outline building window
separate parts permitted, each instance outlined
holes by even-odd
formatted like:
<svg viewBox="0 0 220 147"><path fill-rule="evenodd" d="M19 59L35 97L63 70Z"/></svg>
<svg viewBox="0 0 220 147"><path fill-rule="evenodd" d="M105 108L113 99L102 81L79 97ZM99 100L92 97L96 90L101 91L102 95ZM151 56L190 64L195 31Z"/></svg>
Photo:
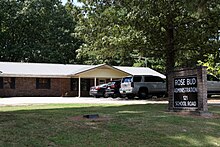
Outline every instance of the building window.
<svg viewBox="0 0 220 147"><path fill-rule="evenodd" d="M71 91L78 91L78 85L79 79L73 78L71 78Z"/></svg>
<svg viewBox="0 0 220 147"><path fill-rule="evenodd" d="M50 87L51 83L50 85L51 82L49 78L37 78L36 81L36 88L39 89L50 89Z"/></svg>
<svg viewBox="0 0 220 147"><path fill-rule="evenodd" d="M0 89L3 89L3 79L4 78L0 77Z"/></svg>
<svg viewBox="0 0 220 147"><path fill-rule="evenodd" d="M15 78L13 77L6 77L1 79L0 78L0 82L1 84L2 82L2 86L0 83L0 88L1 87L5 89L15 89Z"/></svg>

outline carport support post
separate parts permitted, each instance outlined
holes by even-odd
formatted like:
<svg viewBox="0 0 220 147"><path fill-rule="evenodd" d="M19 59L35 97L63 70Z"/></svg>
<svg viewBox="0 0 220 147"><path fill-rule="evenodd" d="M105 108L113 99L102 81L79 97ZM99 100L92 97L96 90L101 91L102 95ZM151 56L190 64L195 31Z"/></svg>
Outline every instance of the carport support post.
<svg viewBox="0 0 220 147"><path fill-rule="evenodd" d="M94 81L94 86L96 86L96 84L97 78L95 76Z"/></svg>
<svg viewBox="0 0 220 147"><path fill-rule="evenodd" d="M81 97L81 77L79 77L79 81L78 90L78 97Z"/></svg>

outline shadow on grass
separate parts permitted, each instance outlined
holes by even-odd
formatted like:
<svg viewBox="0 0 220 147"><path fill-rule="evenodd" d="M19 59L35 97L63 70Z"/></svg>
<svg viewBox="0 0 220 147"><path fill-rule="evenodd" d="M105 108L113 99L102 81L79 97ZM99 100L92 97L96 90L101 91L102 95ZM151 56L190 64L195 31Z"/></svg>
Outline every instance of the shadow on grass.
<svg viewBox="0 0 220 147"><path fill-rule="evenodd" d="M13 108L13 111L0 112L0 144L3 146L220 146L220 131L220 120L216 118L205 118L189 116L182 116L167 112L167 105L158 104L138 105L87 105L67 104L62 105L50 105L18 107ZM82 117L85 114L99 114L100 118L96 119L86 119ZM210 110L220 114L219 107L210 106Z"/></svg>

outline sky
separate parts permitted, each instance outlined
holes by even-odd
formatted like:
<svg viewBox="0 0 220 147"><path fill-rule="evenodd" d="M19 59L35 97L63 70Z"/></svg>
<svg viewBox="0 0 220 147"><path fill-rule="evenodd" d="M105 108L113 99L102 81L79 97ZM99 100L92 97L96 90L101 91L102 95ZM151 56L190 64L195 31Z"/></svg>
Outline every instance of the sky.
<svg viewBox="0 0 220 147"><path fill-rule="evenodd" d="M73 0L73 3L77 6L81 6L81 5L77 0ZM61 0L64 5L67 1L68 0Z"/></svg>

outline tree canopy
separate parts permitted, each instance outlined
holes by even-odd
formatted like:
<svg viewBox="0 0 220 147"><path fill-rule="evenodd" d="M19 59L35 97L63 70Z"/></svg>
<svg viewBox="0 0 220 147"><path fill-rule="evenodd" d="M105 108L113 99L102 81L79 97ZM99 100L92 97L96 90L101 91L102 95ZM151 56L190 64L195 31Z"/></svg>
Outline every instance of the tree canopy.
<svg viewBox="0 0 220 147"><path fill-rule="evenodd" d="M165 73L179 67L189 67L196 66L197 64L209 66L208 70L215 74L220 74L216 69L220 69L219 53L220 19L220 0L196 0L192 1L186 0L161 0L159 1L151 0L80 0L82 6L77 7L73 5L72 0L68 0L65 6L58 0L1 0L0 5L0 61L7 61L40 62L67 63L76 63L93 64L106 63L110 65L147 66Z"/></svg>
<svg viewBox="0 0 220 147"><path fill-rule="evenodd" d="M58 0L1 0L0 5L0 60L3 61L43 62L64 63L71 63L75 62L76 55L75 51L81 43L79 39L73 37L72 34L74 31L76 23L73 19L70 9L68 9Z"/></svg>
<svg viewBox="0 0 220 147"><path fill-rule="evenodd" d="M118 1L112 0L80 0L85 4L79 11L80 18L76 29L79 35L85 42L78 51L80 56L86 60L94 63L105 62L109 64L133 65L141 60L145 60L150 66L154 66L168 72L177 67L196 66L198 60L203 61L207 59L207 54L215 54L219 52L219 47L218 34L220 23L219 24L220 12L220 1L216 0L197 0L192 2L187 0L162 0L158 1L150 0L122 0Z"/></svg>

